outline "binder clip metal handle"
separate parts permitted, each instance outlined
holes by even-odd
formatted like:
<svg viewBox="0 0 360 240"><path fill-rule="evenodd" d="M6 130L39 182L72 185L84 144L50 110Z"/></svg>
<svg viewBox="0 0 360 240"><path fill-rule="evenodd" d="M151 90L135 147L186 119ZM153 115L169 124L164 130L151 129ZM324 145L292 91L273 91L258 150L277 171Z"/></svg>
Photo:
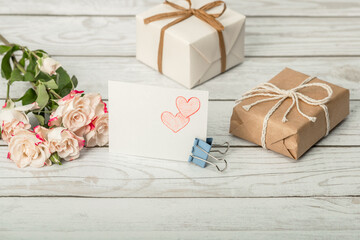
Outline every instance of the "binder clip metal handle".
<svg viewBox="0 0 360 240"><path fill-rule="evenodd" d="M224 155L227 153L230 148L230 144L227 142L225 142L225 143L220 146L225 146L226 144L226 149L223 151L217 150L219 149L210 151L211 152L217 152Z"/></svg>
<svg viewBox="0 0 360 240"><path fill-rule="evenodd" d="M222 151L218 150L215 150L211 151L212 143L213 138L208 138L207 137L206 142L197 138L196 138L193 145L191 154L188 161L193 163L203 168L208 164L212 165L212 166L216 167L217 170L221 172L225 170L226 169L228 164L225 158L217 158L211 154L209 153L212 152L217 152L221 154L226 154L230 147L230 144L227 142L222 145L226 145L226 150ZM220 162L224 162L225 166L221 168L216 164L207 160L209 157L215 160Z"/></svg>
<svg viewBox="0 0 360 240"><path fill-rule="evenodd" d="M225 165L224 168L220 169L218 165L209 161L202 159L193 155L191 156L194 158L196 158L207 163L208 164L212 165L216 167L218 171L222 172L223 171L227 168L227 163L226 159L222 158L219 159L215 157L201 148L200 149L197 145L196 147L197 147L202 151L208 155L208 157L212 157L211 158L216 160L219 161L223 161Z"/></svg>

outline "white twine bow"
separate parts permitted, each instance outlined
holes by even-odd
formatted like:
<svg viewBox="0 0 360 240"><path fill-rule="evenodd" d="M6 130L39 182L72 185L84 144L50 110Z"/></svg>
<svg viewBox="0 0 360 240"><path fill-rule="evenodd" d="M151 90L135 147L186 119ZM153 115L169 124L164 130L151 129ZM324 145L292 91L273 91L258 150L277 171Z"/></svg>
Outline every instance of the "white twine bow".
<svg viewBox="0 0 360 240"><path fill-rule="evenodd" d="M271 101L275 100L279 100L268 112L264 118L262 131L261 142L263 148L267 149L266 144L266 135L268 123L269 119L272 115L280 106L287 98L292 98L292 103L285 113L282 119L282 122L288 122L287 116L293 107L296 105L297 110L301 115L309 120L309 121L314 122L316 121L316 117L309 116L301 111L299 104L299 99L308 104L315 106L319 106L323 108L325 114L326 124L326 132L325 136L329 134L330 128L330 123L328 109L325 104L329 101L333 93L332 89L329 85L322 83L307 83L317 77L310 77L305 80L298 86L292 89L287 90L281 89L271 83L264 83L244 94L240 99L235 101L235 104L238 104L242 101L246 99L259 96L264 97L268 97L263 99L256 101L248 105L244 105L243 108L248 112L253 106L263 102ZM310 97L299 92L299 90L310 87L315 87L320 87L326 90L328 95L325 98L317 100Z"/></svg>

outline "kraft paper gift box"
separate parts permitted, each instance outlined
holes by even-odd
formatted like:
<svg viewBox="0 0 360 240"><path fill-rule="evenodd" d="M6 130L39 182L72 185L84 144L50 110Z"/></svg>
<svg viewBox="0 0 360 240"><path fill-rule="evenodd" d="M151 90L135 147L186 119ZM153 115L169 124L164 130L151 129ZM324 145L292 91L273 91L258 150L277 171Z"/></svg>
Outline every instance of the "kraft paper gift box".
<svg viewBox="0 0 360 240"><path fill-rule="evenodd" d="M188 88L192 88L210 79L224 71L242 62L244 58L245 16L224 7L221 1L211 2L208 0L179 1L173 0L159 5L148 10L136 16L137 30L137 43L136 56L138 60L155 69ZM186 19L168 27L166 25L183 17ZM162 29L164 29L164 36L161 48L160 44L160 38ZM223 39L224 45L222 49L220 37ZM221 31L222 26L225 28ZM188 4L192 4L190 8ZM222 16L218 16L223 12Z"/></svg>
<svg viewBox="0 0 360 240"><path fill-rule="evenodd" d="M349 114L349 90L293 70L286 68L268 82L274 85L265 84L260 86L245 94L241 100L234 106L230 126L230 133L234 135L294 159L298 159L302 155L339 123ZM294 100L294 106L290 108L293 102ZM302 84L306 78L307 82ZM290 109L286 117L286 112Z"/></svg>

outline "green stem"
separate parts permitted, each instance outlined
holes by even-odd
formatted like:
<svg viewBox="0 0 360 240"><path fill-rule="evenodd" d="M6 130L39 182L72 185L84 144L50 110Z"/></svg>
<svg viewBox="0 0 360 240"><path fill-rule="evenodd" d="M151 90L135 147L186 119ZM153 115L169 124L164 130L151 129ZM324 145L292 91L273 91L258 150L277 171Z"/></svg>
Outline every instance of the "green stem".
<svg viewBox="0 0 360 240"><path fill-rule="evenodd" d="M14 55L12 55L11 58L14 64L14 66L15 66L24 74L26 73L25 69L18 63ZM6 99L7 101L11 99L10 96L10 85L8 80L7 84L7 88ZM4 43L8 45L9 43L0 33L0 40L4 42Z"/></svg>
<svg viewBox="0 0 360 240"><path fill-rule="evenodd" d="M10 98L10 86L9 81L7 85L7 89L6 100L8 101Z"/></svg>
<svg viewBox="0 0 360 240"><path fill-rule="evenodd" d="M34 52L29 50L32 55L36 57L36 59L40 59L41 58L34 53Z"/></svg>
<svg viewBox="0 0 360 240"><path fill-rule="evenodd" d="M13 59L13 61L16 67L24 74L26 73L26 71L17 61Z"/></svg>
<svg viewBox="0 0 360 240"><path fill-rule="evenodd" d="M30 111L25 112L27 115L29 112L33 112L37 114L38 115L42 113L46 113L49 114L53 113L53 111L48 110L50 111L46 110L32 110Z"/></svg>
<svg viewBox="0 0 360 240"><path fill-rule="evenodd" d="M49 90L51 94L53 94L56 98L60 99L63 98L52 89L47 89Z"/></svg>
<svg viewBox="0 0 360 240"><path fill-rule="evenodd" d="M5 45L10 46L11 46L11 45L7 39L5 39L0 33L0 39Z"/></svg>
<svg viewBox="0 0 360 240"><path fill-rule="evenodd" d="M15 66L24 74L26 73L26 71L17 61L15 56L13 55L12 54L11 58Z"/></svg>

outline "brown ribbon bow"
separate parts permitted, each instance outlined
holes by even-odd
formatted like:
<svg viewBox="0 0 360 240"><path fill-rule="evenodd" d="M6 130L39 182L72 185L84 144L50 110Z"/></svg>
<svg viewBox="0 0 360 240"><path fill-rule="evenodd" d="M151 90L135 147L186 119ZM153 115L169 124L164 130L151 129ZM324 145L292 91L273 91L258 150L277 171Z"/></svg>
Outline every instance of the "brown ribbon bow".
<svg viewBox="0 0 360 240"><path fill-rule="evenodd" d="M199 9L195 9L191 8L191 0L185 0L189 3L189 8L187 9L174 3L165 0L164 4L166 4L180 11L178 11L158 14L144 19L144 23L147 24L156 21L169 18L180 17L175 20L162 27L161 32L159 45L158 52L158 71L162 74L162 62L163 56L164 38L164 34L167 29L174 25L183 21L192 16L195 16L201 20L207 23L211 26L217 31L219 39L219 43L221 56L221 72L224 72L226 69L226 55L225 44L223 34L224 27L216 18L220 17L224 13L226 9L226 5L224 1L216 1L206 4ZM223 5L223 9L220 13L212 14L205 12L211 9Z"/></svg>

